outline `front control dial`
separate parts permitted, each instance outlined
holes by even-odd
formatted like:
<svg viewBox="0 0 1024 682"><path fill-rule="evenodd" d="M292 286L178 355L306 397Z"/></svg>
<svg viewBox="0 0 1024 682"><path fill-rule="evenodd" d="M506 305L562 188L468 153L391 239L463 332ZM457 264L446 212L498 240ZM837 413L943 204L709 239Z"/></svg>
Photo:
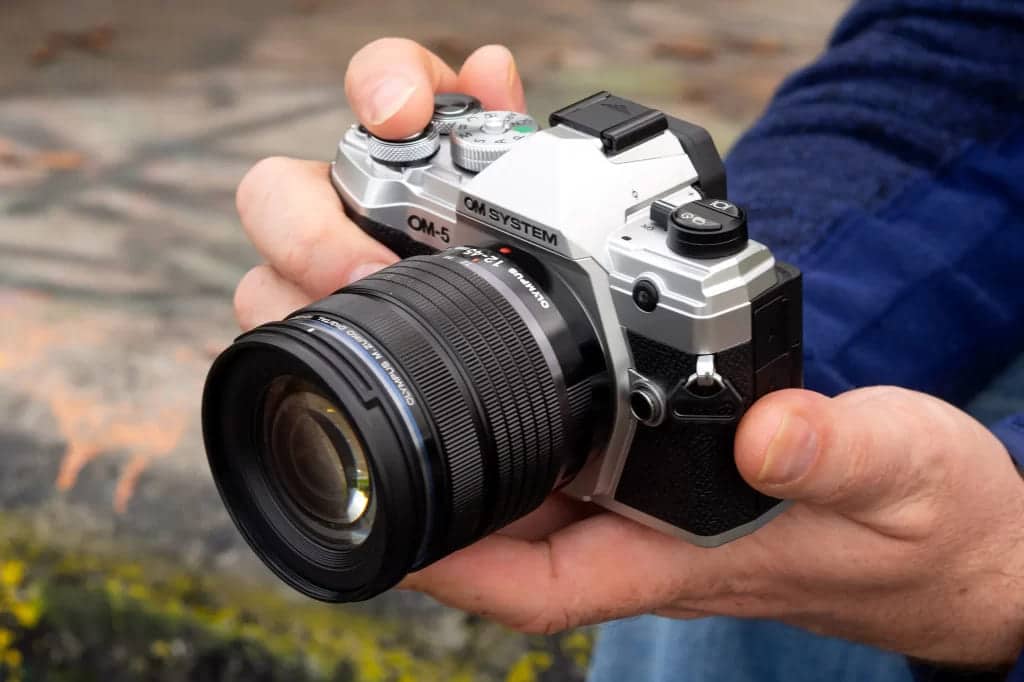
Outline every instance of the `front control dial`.
<svg viewBox="0 0 1024 682"><path fill-rule="evenodd" d="M452 161L459 167L472 172L478 172L484 169L510 149L513 145L538 130L538 125L534 119L524 114L505 111L487 111L473 114L456 124L449 134L451 142Z"/></svg>
<svg viewBox="0 0 1024 682"><path fill-rule="evenodd" d="M433 124L429 124L422 132L401 140L387 140L376 137L371 134L367 134L367 151L374 160L389 165L402 166L420 163L432 157L438 150L440 143L439 135Z"/></svg>

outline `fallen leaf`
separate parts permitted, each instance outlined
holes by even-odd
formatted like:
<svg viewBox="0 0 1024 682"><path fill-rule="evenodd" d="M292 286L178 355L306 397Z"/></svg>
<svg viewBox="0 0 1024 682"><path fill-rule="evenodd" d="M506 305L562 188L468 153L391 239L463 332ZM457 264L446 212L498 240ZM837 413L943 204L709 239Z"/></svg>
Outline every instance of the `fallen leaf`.
<svg viewBox="0 0 1024 682"><path fill-rule="evenodd" d="M102 54L109 50L117 33L111 24L101 24L81 31L55 31L48 34L43 44L36 48L30 55L30 60L33 65L40 66L53 62L61 56L68 47L93 54Z"/></svg>
<svg viewBox="0 0 1024 682"><path fill-rule="evenodd" d="M708 40L703 38L682 36L669 41L657 41L652 48L652 56L657 57L666 57L691 61L707 61L715 58L715 48Z"/></svg>
<svg viewBox="0 0 1024 682"><path fill-rule="evenodd" d="M32 159L33 163L48 170L59 171L69 171L78 169L84 164L84 157L81 153L70 150L52 150L39 152L34 155Z"/></svg>
<svg viewBox="0 0 1024 682"><path fill-rule="evenodd" d="M10 166L19 166L24 165L25 161L24 155L13 141L5 138L0 138L0 164Z"/></svg>
<svg viewBox="0 0 1024 682"><path fill-rule="evenodd" d="M103 53L109 50L113 42L116 35L115 29L109 24L102 24L77 33L68 34L69 42L78 49L96 54Z"/></svg>
<svg viewBox="0 0 1024 682"><path fill-rule="evenodd" d="M35 49L31 54L30 59L31 63L37 66L45 64L55 60L57 56L58 52L48 45L45 45Z"/></svg>
<svg viewBox="0 0 1024 682"><path fill-rule="evenodd" d="M680 96L682 100L691 103L700 103L709 101L711 98L711 93L708 88L700 85L687 85L680 89Z"/></svg>
<svg viewBox="0 0 1024 682"><path fill-rule="evenodd" d="M782 53L786 51L786 46L784 42L778 38L767 36L749 36L731 35L724 38L724 44L735 51L760 56L770 56Z"/></svg>

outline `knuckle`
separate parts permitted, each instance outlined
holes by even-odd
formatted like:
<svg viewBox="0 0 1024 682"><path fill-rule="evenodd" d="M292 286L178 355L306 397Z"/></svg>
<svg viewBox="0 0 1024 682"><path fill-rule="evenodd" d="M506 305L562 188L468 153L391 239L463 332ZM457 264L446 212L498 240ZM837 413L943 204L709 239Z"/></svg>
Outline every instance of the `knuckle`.
<svg viewBox="0 0 1024 682"><path fill-rule="evenodd" d="M321 218L312 220L307 223L296 225L295 229L289 231L286 248L282 250L279 262L275 264L279 272L286 274L287 278L294 282L301 283L308 282L315 269L318 248L322 247L326 239L328 227L326 221Z"/></svg>
<svg viewBox="0 0 1024 682"><path fill-rule="evenodd" d="M253 212L266 204L280 178L285 173L290 160L284 157L275 156L262 159L249 169L240 181L235 193L236 209L245 224Z"/></svg>
<svg viewBox="0 0 1024 682"><path fill-rule="evenodd" d="M245 328L249 325L254 310L253 305L257 297L253 295L255 289L258 285L258 281L262 274L261 266L257 266L246 273L239 282L234 292L233 305L236 319L240 327Z"/></svg>

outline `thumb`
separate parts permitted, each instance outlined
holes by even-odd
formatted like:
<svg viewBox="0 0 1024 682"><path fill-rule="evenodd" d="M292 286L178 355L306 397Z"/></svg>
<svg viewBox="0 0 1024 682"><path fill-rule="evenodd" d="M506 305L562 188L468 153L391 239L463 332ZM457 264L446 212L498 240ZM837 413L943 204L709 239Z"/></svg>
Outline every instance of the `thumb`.
<svg viewBox="0 0 1024 682"><path fill-rule="evenodd" d="M826 505L846 514L883 511L907 501L930 497L949 480L951 469L959 464L958 454L992 451L994 438L972 418L948 404L927 395L893 387L874 387L853 391L831 399L811 391L791 390L775 392L758 401L745 415L736 438L736 457L739 470L750 484L768 495Z"/></svg>

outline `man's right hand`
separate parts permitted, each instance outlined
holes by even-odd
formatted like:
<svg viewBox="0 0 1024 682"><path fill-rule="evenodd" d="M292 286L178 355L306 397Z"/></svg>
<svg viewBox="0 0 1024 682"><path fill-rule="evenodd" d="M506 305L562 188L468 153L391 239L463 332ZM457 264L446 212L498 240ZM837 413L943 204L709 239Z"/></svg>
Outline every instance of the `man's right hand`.
<svg viewBox="0 0 1024 682"><path fill-rule="evenodd" d="M235 294L235 313L243 330L282 318L291 312L397 260L395 255L365 234L345 216L339 198L330 183L327 163L275 157L261 161L246 174L237 190L237 207L247 235L266 262L246 273ZM351 59L344 82L349 104L363 125L380 138L399 139L420 131L432 118L434 93L453 91L476 96L486 109L525 111L522 82L510 51L499 45L481 47L466 60L458 74L433 53L411 40L384 37L364 47Z"/></svg>

